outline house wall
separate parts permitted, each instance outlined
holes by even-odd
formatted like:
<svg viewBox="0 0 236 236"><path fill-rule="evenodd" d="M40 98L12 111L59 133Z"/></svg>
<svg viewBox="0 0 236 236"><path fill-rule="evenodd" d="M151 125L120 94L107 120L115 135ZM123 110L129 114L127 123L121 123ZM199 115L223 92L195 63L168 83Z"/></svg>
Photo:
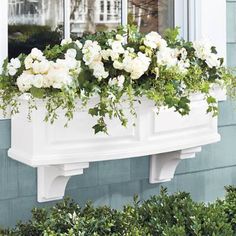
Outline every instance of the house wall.
<svg viewBox="0 0 236 236"><path fill-rule="evenodd" d="M211 201L224 196L224 185L236 184L236 103L229 100L220 104L219 131L222 137L221 142L203 147L203 151L197 155L197 158L183 161L178 168L174 179L170 182L163 184L172 192L182 190L190 192L195 200L200 201ZM92 163L90 168L86 170L84 175L71 178L66 190L66 195L71 196L82 205L88 200L92 200L95 205L109 204L113 207L120 208L124 204L132 201L133 195L137 193L141 199L145 199L154 194L158 194L160 185L151 185L148 183L149 167L149 157L141 157L139 158L129 159L117 161L111 161L96 163ZM36 200L36 170L32 168L14 161L7 157L7 151L10 146L10 120L0 120L0 225L5 227L14 225L18 220L24 220L29 218L32 207L50 205L55 203L39 204ZM236 0L227 0L228 41L227 45L228 57L228 65L236 67Z"/></svg>

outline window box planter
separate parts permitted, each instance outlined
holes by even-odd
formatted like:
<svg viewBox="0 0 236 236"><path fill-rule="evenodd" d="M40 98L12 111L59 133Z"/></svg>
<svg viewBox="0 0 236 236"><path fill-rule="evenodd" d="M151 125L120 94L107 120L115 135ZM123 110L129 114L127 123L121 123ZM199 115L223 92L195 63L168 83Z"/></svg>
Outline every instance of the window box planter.
<svg viewBox="0 0 236 236"><path fill-rule="evenodd" d="M65 120L62 113L58 120L56 120L54 124L50 124L43 121L46 112L42 101L38 101L38 109L32 112L31 122L28 121L27 116L28 109L27 99L22 98L19 114L14 115L11 119L12 126L11 147L8 153L10 157L27 165L38 168L38 202L55 200L63 197L66 185L71 176L83 174L84 169L88 168L90 162L113 160L150 155L150 183L158 183L168 181L172 179L176 168L180 160L194 157L196 152L201 151L201 146L219 141L220 137L217 131L217 117L214 117L210 114L206 114L207 105L202 94L192 95L191 102L191 113L187 116L182 116L170 109L161 109L158 115L156 114L157 110L150 101L143 99L141 104L137 105L137 112L136 127L130 121L127 128L122 127L117 120L108 120L109 135L103 134L94 135L93 131L91 127L96 121L85 111L79 111L75 113L74 118L69 124L68 128L64 128ZM220 101L225 100L225 95L223 91L217 88L213 92L215 97Z"/></svg>

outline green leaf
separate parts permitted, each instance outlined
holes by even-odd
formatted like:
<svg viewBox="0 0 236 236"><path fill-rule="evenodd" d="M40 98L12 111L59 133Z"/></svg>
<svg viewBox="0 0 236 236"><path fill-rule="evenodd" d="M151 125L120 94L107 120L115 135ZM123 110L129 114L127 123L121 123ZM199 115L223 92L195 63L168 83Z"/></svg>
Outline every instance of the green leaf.
<svg viewBox="0 0 236 236"><path fill-rule="evenodd" d="M32 87L30 90L30 94L31 93L33 97L41 99L43 98L45 94L45 90L41 88Z"/></svg>

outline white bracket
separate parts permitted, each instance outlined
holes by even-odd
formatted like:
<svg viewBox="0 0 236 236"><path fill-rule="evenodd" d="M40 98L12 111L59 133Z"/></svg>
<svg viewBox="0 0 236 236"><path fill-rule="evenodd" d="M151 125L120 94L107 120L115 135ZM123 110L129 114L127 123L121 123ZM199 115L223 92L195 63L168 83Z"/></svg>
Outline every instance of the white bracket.
<svg viewBox="0 0 236 236"><path fill-rule="evenodd" d="M177 167L181 160L185 159L194 158L196 153L201 151L201 147L194 147L196 148L191 148L178 151L168 152L170 153L164 153L153 155L150 158L150 172L149 181L151 184L158 183L166 182L171 180L174 176L175 171Z"/></svg>
<svg viewBox="0 0 236 236"><path fill-rule="evenodd" d="M37 180L38 196L38 202L43 202L62 199L64 196L66 186L71 176L83 174L83 170L89 167L89 163L75 163L71 164L66 164L58 165L46 166L38 167L38 176Z"/></svg>

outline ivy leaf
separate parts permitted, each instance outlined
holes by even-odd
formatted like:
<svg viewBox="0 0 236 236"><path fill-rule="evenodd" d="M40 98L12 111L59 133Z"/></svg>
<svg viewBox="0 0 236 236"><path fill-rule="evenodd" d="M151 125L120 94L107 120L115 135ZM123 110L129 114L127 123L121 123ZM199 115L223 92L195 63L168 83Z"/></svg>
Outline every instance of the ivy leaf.
<svg viewBox="0 0 236 236"><path fill-rule="evenodd" d="M30 89L30 93L31 93L33 97L41 99L43 98L45 93L44 94L44 90L40 88L33 87Z"/></svg>

